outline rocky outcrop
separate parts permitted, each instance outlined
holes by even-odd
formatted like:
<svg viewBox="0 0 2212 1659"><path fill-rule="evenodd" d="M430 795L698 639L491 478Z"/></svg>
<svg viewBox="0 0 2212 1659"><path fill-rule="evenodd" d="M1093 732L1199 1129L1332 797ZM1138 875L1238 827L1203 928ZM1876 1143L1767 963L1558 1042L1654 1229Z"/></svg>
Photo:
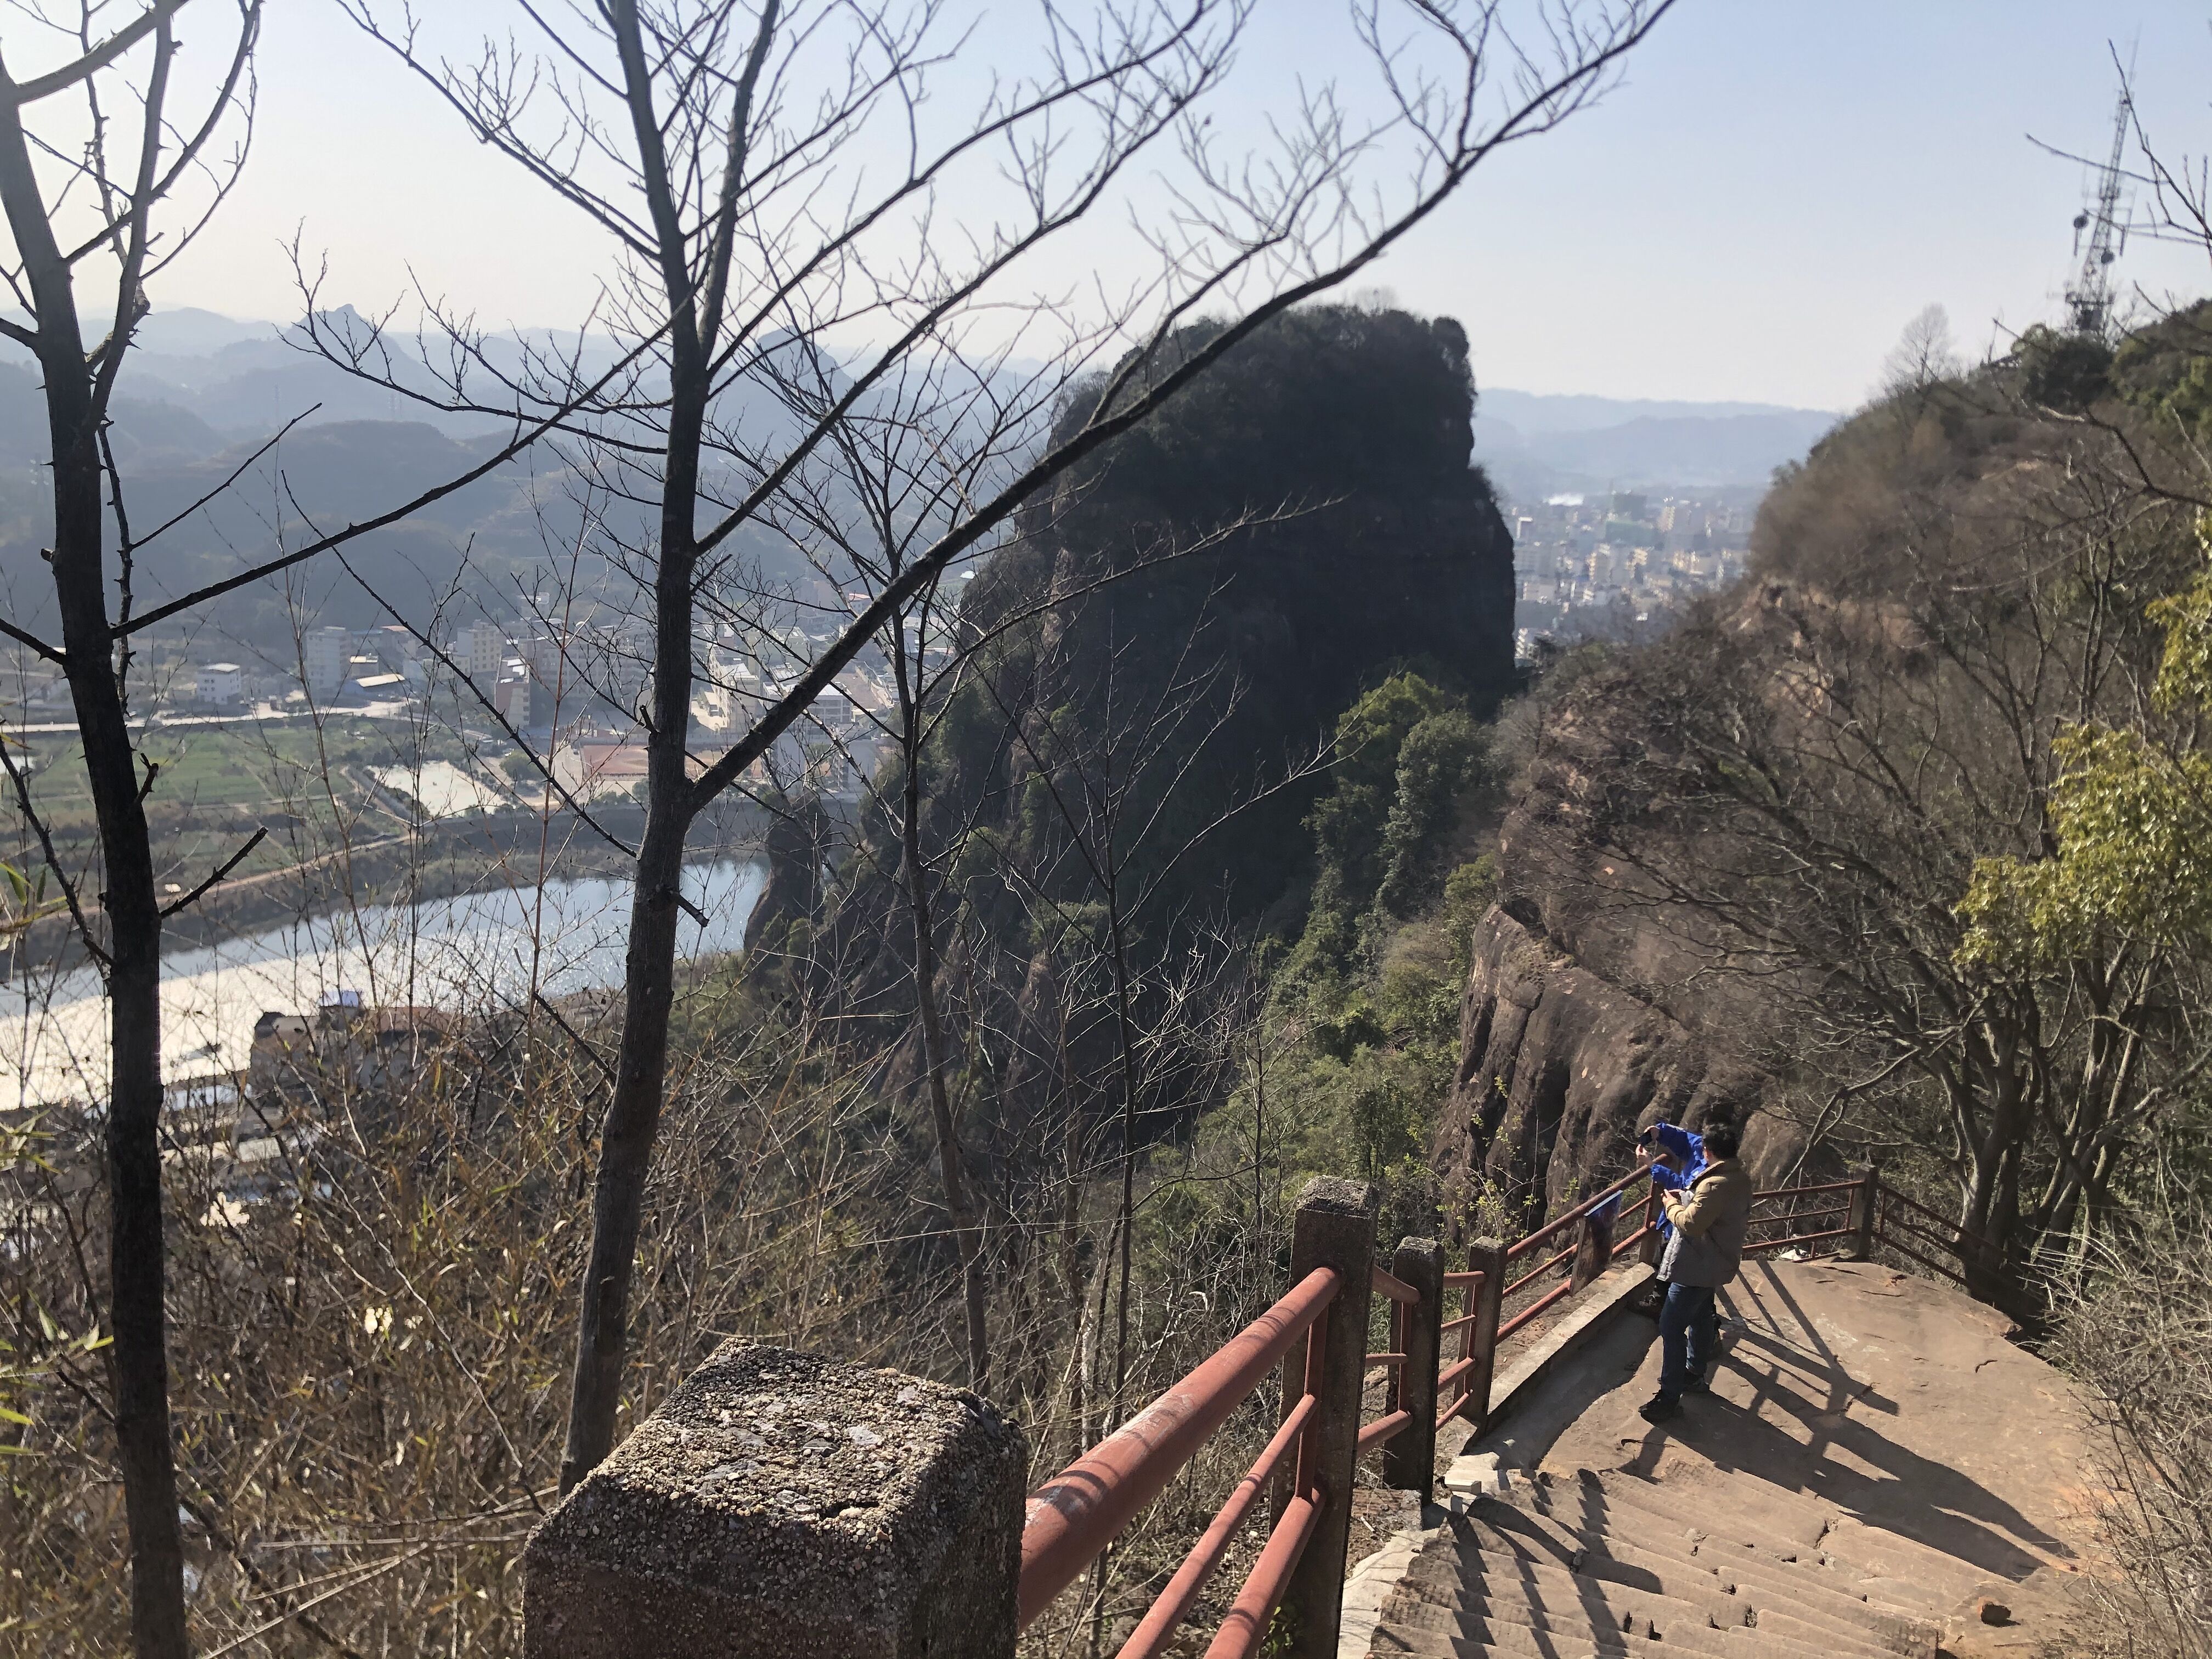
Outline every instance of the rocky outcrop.
<svg viewBox="0 0 2212 1659"><path fill-rule="evenodd" d="M1473 966L1463 994L1459 1064L1431 1152L1444 1180L1446 1217L1462 1235L1496 1224L1485 1202L1504 1201L1510 1221L1525 1224L1617 1177L1632 1161L1634 1138L1642 1126L1662 1119L1696 1127L1725 1119L1745 1123L1747 1158L1764 1182L1793 1162L1800 1140L1789 1124L1756 1113L1769 1084L1763 1074L1650 1003L1591 971L1529 923L1495 906L1476 924Z"/></svg>

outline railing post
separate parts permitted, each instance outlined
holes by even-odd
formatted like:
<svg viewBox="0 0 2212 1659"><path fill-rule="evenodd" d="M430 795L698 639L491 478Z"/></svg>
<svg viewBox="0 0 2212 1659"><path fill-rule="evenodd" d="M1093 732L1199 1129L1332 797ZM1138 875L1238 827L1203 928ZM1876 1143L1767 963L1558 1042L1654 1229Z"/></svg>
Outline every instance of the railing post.
<svg viewBox="0 0 2212 1659"><path fill-rule="evenodd" d="M1857 1183L1851 1193L1848 1222L1853 1236L1842 1259L1863 1261L1870 1259L1875 1241L1880 1193L1879 1173L1873 1166L1862 1166L1855 1178Z"/></svg>
<svg viewBox="0 0 2212 1659"><path fill-rule="evenodd" d="M1468 1250L1468 1267L1484 1275L1476 1288L1475 1322L1469 1328L1468 1356L1474 1362L1465 1380L1466 1393L1474 1402L1464 1414L1479 1435L1486 1425L1491 1399L1504 1287L1506 1281L1506 1245L1494 1237L1475 1239Z"/></svg>
<svg viewBox="0 0 2212 1659"><path fill-rule="evenodd" d="M1419 1292L1419 1302L1398 1310L1405 1358L1394 1375L1389 1410L1407 1410L1412 1421L1382 1449L1384 1484L1393 1488L1418 1492L1424 1505L1433 1501L1436 1424L1443 1283L1443 1256L1440 1245L1433 1240L1407 1238L1398 1246L1389 1271Z"/></svg>
<svg viewBox="0 0 2212 1659"><path fill-rule="evenodd" d="M1656 1270L1663 1255L1664 1239L1658 1228L1664 1213L1659 1189L1655 1183L1648 1186L1644 1206L1644 1235L1640 1243L1638 1258L1640 1264Z"/></svg>
<svg viewBox="0 0 2212 1659"><path fill-rule="evenodd" d="M1610 1264L1614 1218L1620 1207L1618 1197L1595 1206L1581 1218L1577 1227L1576 1251L1571 1265L1571 1285L1577 1293L1601 1276Z"/></svg>
<svg viewBox="0 0 2212 1659"><path fill-rule="evenodd" d="M1286 1418L1305 1392L1310 1366L1317 1409L1291 1480L1278 1483L1274 1510L1279 1519L1297 1486L1307 1486L1319 1512L1314 1528L1290 1578L1282 1605L1291 1632L1289 1659L1334 1659L1337 1651L1354 1468L1358 1454L1378 1204L1369 1183L1316 1176L1298 1200L1294 1222L1290 1280L1295 1285L1319 1267L1334 1268L1341 1276L1340 1288L1327 1311L1284 1361L1284 1414Z"/></svg>

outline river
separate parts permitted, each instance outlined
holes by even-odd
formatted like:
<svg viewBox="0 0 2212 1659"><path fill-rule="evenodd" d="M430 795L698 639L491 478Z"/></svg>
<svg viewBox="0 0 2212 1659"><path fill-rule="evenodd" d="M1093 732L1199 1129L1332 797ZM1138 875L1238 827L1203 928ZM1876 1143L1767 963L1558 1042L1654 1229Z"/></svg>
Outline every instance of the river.
<svg viewBox="0 0 2212 1659"><path fill-rule="evenodd" d="M173 1081L245 1067L255 1020L263 1011L306 1012L351 991L372 1006L419 1005L471 1012L519 1005L535 987L550 997L617 985L622 977L631 883L620 878L586 878L318 916L164 957L162 994L164 1076ZM107 1015L96 972L86 967L54 978L29 971L0 984L0 1105L96 1097L105 1092ZM678 950L687 957L723 954L742 948L745 924L764 883L763 866L727 860L687 869L684 895L708 917L705 927L687 916L680 925Z"/></svg>

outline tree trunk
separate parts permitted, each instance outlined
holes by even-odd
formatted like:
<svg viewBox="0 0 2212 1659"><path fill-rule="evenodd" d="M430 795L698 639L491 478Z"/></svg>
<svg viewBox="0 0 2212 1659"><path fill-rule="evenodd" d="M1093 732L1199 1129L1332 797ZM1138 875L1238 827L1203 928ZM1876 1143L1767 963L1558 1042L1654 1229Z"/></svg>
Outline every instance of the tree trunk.
<svg viewBox="0 0 2212 1659"><path fill-rule="evenodd" d="M927 873L921 854L919 755L910 742L906 754L902 848L915 939L915 981L924 1051L926 1081L938 1145L942 1182L962 1268L969 1388L981 1395L988 1382L989 1362L985 1281L977 1218L968 1189L946 1081L944 1035L937 1000L933 927ZM908 732L918 731L919 710L906 710Z"/></svg>
<svg viewBox="0 0 2212 1659"><path fill-rule="evenodd" d="M624 1018L614 1085L602 1133L593 1200L593 1234L582 1291L568 1425L560 1475L562 1492L570 1490L612 1450L627 1346L627 1304L647 1179L663 1103L684 844L699 805L690 779L687 752L693 679L694 579L698 556L696 519L702 443L711 382L681 228L669 190L635 5L624 0L610 13L620 48L672 314L669 417L664 450L658 560L654 572L651 726L647 736L647 821L637 858L624 974Z"/></svg>
<svg viewBox="0 0 2212 1659"><path fill-rule="evenodd" d="M647 1182L660 1115L673 996L673 973L684 847L690 819L680 794L670 800L663 777L651 779L647 820L636 866L625 968L625 1012L615 1085L603 1127L593 1196L593 1229L581 1300L568 1431L559 1478L565 1494L613 1449L627 1343L627 1306ZM680 791L682 727L678 727L676 781ZM659 770L657 758L649 755L648 769Z"/></svg>
<svg viewBox="0 0 2212 1659"><path fill-rule="evenodd" d="M1136 1123L1136 1076L1133 1051L1133 1026L1129 1001L1127 953L1118 895L1118 872L1115 872L1106 886L1111 945L1119 1061L1122 1094L1121 1166L1117 1224L1119 1237L1119 1283L1112 1404L1115 1425L1122 1422L1129 1337L1129 1310ZM1107 858L1115 856L1109 839Z"/></svg>
<svg viewBox="0 0 2212 1659"><path fill-rule="evenodd" d="M117 1443L131 1547L133 1641L139 1659L181 1659L188 1651L182 1577L183 1559L167 1392L163 1214L160 1154L160 951L162 926L146 819L114 658L106 603L99 422L69 269L55 241L37 187L21 121L12 105L0 125L0 191L35 307L53 464L54 537L51 561L70 684L101 844L102 908L109 919L107 987L111 1018L111 1071L106 1146L110 1194L111 1358Z"/></svg>

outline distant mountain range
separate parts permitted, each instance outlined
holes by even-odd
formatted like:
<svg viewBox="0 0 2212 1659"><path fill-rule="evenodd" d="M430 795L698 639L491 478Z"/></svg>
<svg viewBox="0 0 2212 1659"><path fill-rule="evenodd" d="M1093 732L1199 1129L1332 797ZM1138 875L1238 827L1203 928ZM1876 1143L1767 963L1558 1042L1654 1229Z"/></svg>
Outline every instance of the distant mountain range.
<svg viewBox="0 0 2212 1659"><path fill-rule="evenodd" d="M284 339L280 325L183 308L155 311L143 321L118 386L112 440L129 478L135 515L157 523L214 488L285 422L313 410L278 452L248 467L237 489L173 531L139 573L141 600L152 603L273 550L276 536L379 510L469 465L501 428L487 417L449 416L355 378ZM1645 401L1535 394L1501 388L1480 392L1473 454L1510 502L1527 505L1554 493L1670 488L1757 494L1775 466L1800 456L1837 418L1827 412L1747 404ZM482 582L508 590L576 534L577 495L550 456L520 460L359 546L355 568L381 592L424 606L449 579L462 545ZM27 353L0 345L0 608L46 627L52 599L38 553L46 538L45 415L38 374ZM334 572L319 568L306 585L307 604L331 621L381 621L377 604ZM239 635L287 639L287 601L274 590L235 595L221 620ZM788 416L764 398L748 398L735 416L755 439ZM745 539L776 576L804 577L789 550L764 536ZM506 335L486 343L493 356L516 360L551 337ZM611 365L612 343L592 340L586 355ZM427 381L421 365L401 358L394 373Z"/></svg>
<svg viewBox="0 0 2212 1659"><path fill-rule="evenodd" d="M495 417L451 414L353 376L286 338L280 326L185 308L152 312L142 323L118 384L111 436L137 522L166 523L244 468L234 486L178 521L136 572L141 605L176 595L275 552L280 535L292 539L384 511L480 462L506 428ZM467 558L470 589L501 606L577 540L587 489L549 448L520 459L354 545L348 562L376 593L426 616ZM42 629L52 627L52 591L40 555L48 526L46 416L40 374L27 351L0 346L0 611ZM389 620L380 604L330 560L301 572L286 592L274 583L232 594L211 618L234 641L286 648L295 605L317 619L359 626ZM506 333L483 343L492 367L511 367L551 337ZM599 503L599 520L641 542L648 519L635 503ZM431 384L409 337L392 339L392 374L404 385ZM740 545L771 562L775 577L807 574L762 536L740 536ZM615 362L613 343L596 337L586 343L587 370ZM302 422L274 451L248 464L257 448L297 416ZM366 325L342 307L329 315L337 327ZM764 423L785 417L768 408L757 412Z"/></svg>
<svg viewBox="0 0 2212 1659"><path fill-rule="evenodd" d="M1801 458L1841 416L1833 412L1747 403L1614 399L1595 396L1536 394L1504 388L1482 389L1476 410L1474 457L1508 497L1523 504L1553 494L1620 489L1648 490L1669 487L1754 492L1764 488L1775 467Z"/></svg>

